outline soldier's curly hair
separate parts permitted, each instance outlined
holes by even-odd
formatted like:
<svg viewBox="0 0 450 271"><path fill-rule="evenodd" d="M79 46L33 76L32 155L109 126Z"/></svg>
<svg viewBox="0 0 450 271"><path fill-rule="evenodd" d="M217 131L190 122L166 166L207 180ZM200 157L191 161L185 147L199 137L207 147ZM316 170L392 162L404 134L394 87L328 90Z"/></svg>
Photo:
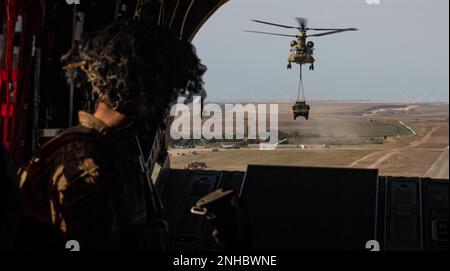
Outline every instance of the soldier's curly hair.
<svg viewBox="0 0 450 271"><path fill-rule="evenodd" d="M138 21L127 19L109 25L90 38L84 41L62 58L67 80L78 88L91 95L96 102L103 101L115 110L134 117L156 115L167 108L177 97L182 96L188 101L194 96L206 97L202 78L207 68L202 64L196 54L195 49L190 43L178 39L170 30L147 21Z"/></svg>

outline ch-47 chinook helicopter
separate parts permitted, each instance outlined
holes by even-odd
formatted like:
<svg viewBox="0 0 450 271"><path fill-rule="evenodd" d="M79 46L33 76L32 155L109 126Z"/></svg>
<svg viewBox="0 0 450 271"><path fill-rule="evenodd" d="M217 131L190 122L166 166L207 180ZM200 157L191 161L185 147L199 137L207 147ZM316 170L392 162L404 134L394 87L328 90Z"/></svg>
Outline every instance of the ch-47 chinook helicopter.
<svg viewBox="0 0 450 271"><path fill-rule="evenodd" d="M307 38L312 37L320 37L348 31L356 31L359 29L353 28L308 28L308 20L304 18L296 18L299 26L291 26L256 20L252 20L253 22L289 29L296 29L299 31L299 35L294 35L256 31L245 31L247 32L261 34L296 38L297 40L291 41L290 45L291 49L288 58L288 69L292 69L292 63L299 64L300 66L300 81L298 97L296 104L293 106L294 118L302 116L308 119L309 117L310 106L306 103L304 89L303 85L302 66L308 64L310 65L309 69L314 70L315 57L313 56L315 48L315 44L311 41L307 41ZM326 32L308 35L307 31L324 31Z"/></svg>

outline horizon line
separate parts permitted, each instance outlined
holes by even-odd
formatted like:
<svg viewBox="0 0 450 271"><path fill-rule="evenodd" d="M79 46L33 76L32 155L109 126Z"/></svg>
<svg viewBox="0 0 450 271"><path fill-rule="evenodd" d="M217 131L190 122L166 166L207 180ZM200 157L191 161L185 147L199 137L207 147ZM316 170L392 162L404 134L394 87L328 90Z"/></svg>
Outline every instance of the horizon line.
<svg viewBox="0 0 450 271"><path fill-rule="evenodd" d="M319 99L313 99L306 102L313 103L335 103L356 102L379 103L402 103L407 104L405 103L422 104L449 104L449 101L429 101L407 100L399 100L377 99L372 99L368 100L362 99L349 99L337 100L329 99L331 100ZM295 100L285 99L213 99L209 100L208 97L205 101L206 104L211 103L225 103L246 102L250 102L261 103L265 102L284 103L295 103Z"/></svg>

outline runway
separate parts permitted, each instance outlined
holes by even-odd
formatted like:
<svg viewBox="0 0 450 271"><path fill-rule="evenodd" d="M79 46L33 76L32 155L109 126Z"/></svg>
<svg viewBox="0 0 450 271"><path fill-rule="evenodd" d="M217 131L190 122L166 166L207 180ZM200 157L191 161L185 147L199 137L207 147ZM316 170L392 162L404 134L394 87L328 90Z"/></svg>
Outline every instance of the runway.
<svg viewBox="0 0 450 271"><path fill-rule="evenodd" d="M427 177L438 179L448 179L449 177L449 152L447 148L442 154L435 162L426 174L426 178Z"/></svg>

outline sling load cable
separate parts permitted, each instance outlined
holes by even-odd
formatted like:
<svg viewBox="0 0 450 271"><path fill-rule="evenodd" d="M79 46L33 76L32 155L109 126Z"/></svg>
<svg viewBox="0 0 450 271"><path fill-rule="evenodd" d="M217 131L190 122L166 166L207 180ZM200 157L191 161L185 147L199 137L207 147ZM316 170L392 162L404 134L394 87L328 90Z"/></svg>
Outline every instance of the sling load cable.
<svg viewBox="0 0 450 271"><path fill-rule="evenodd" d="M306 98L304 86L303 79L302 69L302 65L300 65L300 78L299 87L298 91L297 102L306 102ZM301 97L301 101L300 99Z"/></svg>

